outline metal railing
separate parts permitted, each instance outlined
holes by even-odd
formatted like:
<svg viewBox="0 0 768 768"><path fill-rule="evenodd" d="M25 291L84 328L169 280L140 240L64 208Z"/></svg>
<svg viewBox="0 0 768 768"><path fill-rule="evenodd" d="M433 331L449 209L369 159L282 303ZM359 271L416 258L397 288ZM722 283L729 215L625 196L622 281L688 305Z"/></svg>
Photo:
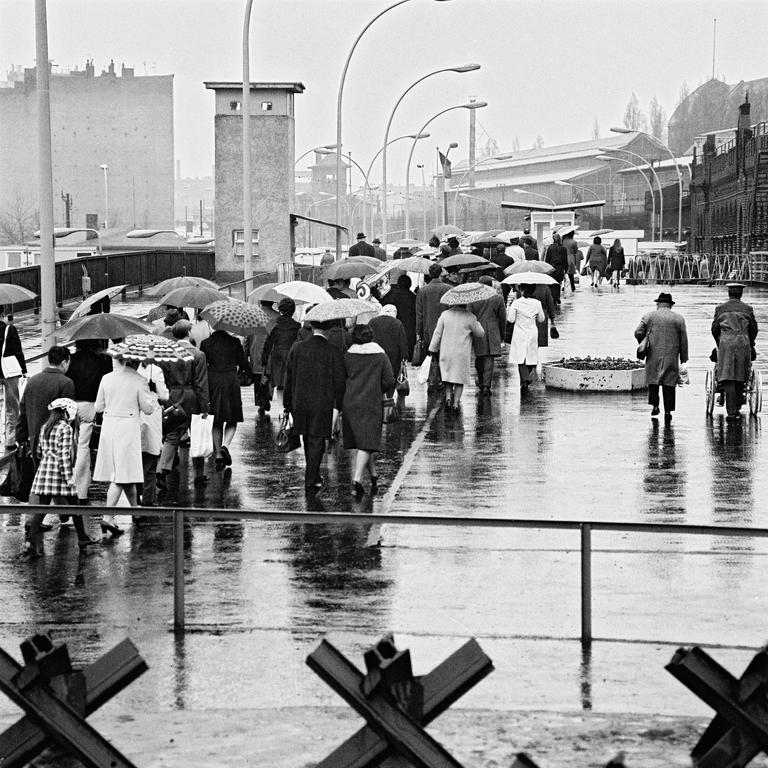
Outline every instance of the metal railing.
<svg viewBox="0 0 768 768"><path fill-rule="evenodd" d="M383 525L428 526L449 527L578 531L580 535L580 642L588 646L593 640L592 617L592 531L725 537L732 538L768 538L768 528L756 528L732 526L621 522L594 520L571 520L559 521L535 519L364 513L351 513L264 511L218 509L130 507L67 507L66 513L87 516L100 516L106 511L122 515L134 515L145 517L171 518L173 525L173 549L174 595L173 626L175 631L184 631L186 622L185 617L184 529L186 518L286 523L347 525L351 523ZM53 506L30 505L7 505L3 510L20 514L51 513Z"/></svg>

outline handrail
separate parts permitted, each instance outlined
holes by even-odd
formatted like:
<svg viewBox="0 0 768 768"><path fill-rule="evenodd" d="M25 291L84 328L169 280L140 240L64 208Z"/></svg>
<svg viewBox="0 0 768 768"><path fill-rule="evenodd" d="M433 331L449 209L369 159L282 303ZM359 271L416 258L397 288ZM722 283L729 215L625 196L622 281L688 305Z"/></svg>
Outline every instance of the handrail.
<svg viewBox="0 0 768 768"><path fill-rule="evenodd" d="M221 291L228 289L231 296L231 289L236 286L245 285L248 283L272 273L266 271L257 273L250 277L246 278L226 284L220 286L219 289Z"/></svg>
<svg viewBox="0 0 768 768"><path fill-rule="evenodd" d="M139 507L110 507L109 512L146 517L172 518L173 526L174 595L174 630L183 630L185 626L184 553L184 523L186 517L221 520L257 520L265 522L295 522L307 524L374 524L493 528L512 528L580 531L581 641L583 645L590 645L593 639L592 628L592 583L591 564L593 531L621 532L750 538L768 538L768 528L752 528L744 526L731 526L653 523L634 523L600 520L562 520L409 514L355 513L238 510L215 508ZM52 507L32 504L8 504L3 509L21 514L51 513ZM67 513L94 517L104 514L106 508L89 506L81 507L69 506Z"/></svg>

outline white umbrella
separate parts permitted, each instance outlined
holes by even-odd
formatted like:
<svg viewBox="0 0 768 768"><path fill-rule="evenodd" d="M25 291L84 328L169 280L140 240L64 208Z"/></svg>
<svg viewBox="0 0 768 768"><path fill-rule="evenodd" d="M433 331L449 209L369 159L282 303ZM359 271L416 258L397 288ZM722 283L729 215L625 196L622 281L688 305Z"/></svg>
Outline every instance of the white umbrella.
<svg viewBox="0 0 768 768"><path fill-rule="evenodd" d="M291 298L296 302L315 304L327 303L334 300L327 291L321 287L306 281L295 280L279 284L274 286L274 290L281 295Z"/></svg>
<svg viewBox="0 0 768 768"><path fill-rule="evenodd" d="M557 285L557 281L549 275L537 272L520 272L507 277L501 282L507 284L534 284Z"/></svg>
<svg viewBox="0 0 768 768"><path fill-rule="evenodd" d="M127 284L123 284L103 289L91 295L76 308L70 317L70 321L86 316L89 310L92 306L105 298L105 297L110 299L118 295L124 289L128 287Z"/></svg>

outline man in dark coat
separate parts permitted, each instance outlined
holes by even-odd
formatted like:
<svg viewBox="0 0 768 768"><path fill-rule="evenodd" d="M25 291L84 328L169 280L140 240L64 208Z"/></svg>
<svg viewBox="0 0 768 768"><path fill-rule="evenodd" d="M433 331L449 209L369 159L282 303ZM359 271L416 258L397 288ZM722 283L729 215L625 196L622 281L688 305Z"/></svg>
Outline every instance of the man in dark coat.
<svg viewBox="0 0 768 768"><path fill-rule="evenodd" d="M351 258L355 256L367 256L376 258L376 253L373 246L366 242L366 234L361 232L357 234L357 242L349 248L348 255Z"/></svg>
<svg viewBox="0 0 768 768"><path fill-rule="evenodd" d="M5 404L5 422L3 426L5 435L2 445L8 450L12 450L15 445L16 428L19 415L19 381L21 377L16 370L13 375L9 375L11 364L18 363L22 375L26 375L26 366L23 351L17 329L6 317L3 307L0 305L0 341L1 349L0 356L0 384ZM16 358L7 362L4 370L1 363L4 358Z"/></svg>
<svg viewBox="0 0 768 768"><path fill-rule="evenodd" d="M397 317L404 327L408 346L407 359L411 361L416 340L416 314L417 296L411 291L412 281L409 275L403 273L397 279L397 285L392 288L381 301L382 305L394 305L397 310Z"/></svg>
<svg viewBox="0 0 768 768"><path fill-rule="evenodd" d="M439 318L446 306L440 303L441 297L453 286L439 280L443 270L439 264L432 264L429 270L430 282L421 288L416 296L416 331L417 339L420 339L425 349L429 348L430 342ZM440 383L439 366L439 358L438 354L433 354L430 377L428 387L432 388Z"/></svg>
<svg viewBox="0 0 768 768"><path fill-rule="evenodd" d="M534 244L535 241L530 237L524 237L521 241L525 256L525 260L539 260L539 255L537 247Z"/></svg>
<svg viewBox="0 0 768 768"><path fill-rule="evenodd" d="M688 341L685 320L679 315L672 311L673 301L670 293L660 293L656 301L658 309L643 316L634 334L638 342L648 339L648 351L645 363L646 380L649 388L649 403L652 407L651 417L655 419L659 414L659 387L661 386L664 401L665 421L671 421L675 406L676 388L680 374L679 362L685 364L688 360Z"/></svg>
<svg viewBox="0 0 768 768"><path fill-rule="evenodd" d="M387 254L385 249L381 247L381 240L377 237L372 241L372 245L374 249L374 257L382 261L387 261Z"/></svg>
<svg viewBox="0 0 768 768"><path fill-rule="evenodd" d="M555 305L560 305L561 284L565 277L566 271L568 267L568 256L566 248L563 246L559 233L553 234L553 242L547 249L544 261L554 268L553 279L557 281L557 285L549 285Z"/></svg>
<svg viewBox="0 0 768 768"><path fill-rule="evenodd" d="M505 303L501 295L497 294L485 300L470 303L467 308L475 314L485 333L483 337L474 337L473 342L478 385L481 395L490 395L494 369L494 358L501 355L501 343L505 340L506 322L506 308ZM479 278L478 282L485 285L492 286L492 278L486 274Z"/></svg>
<svg viewBox="0 0 768 768"><path fill-rule="evenodd" d="M732 421L740 418L740 410L744 400L744 386L750 379L751 365L758 328L753 308L741 300L744 287L741 283L727 283L729 300L716 307L711 332L718 346L717 353L716 378L725 395L727 419Z"/></svg>
<svg viewBox="0 0 768 768"><path fill-rule="evenodd" d="M374 333L374 340L384 351L390 362L394 377L398 376L403 362L410 359L409 347L406 336L406 332L402 322L398 318L398 311L396 305L390 304L383 306L379 315L371 319L368 324Z"/></svg>
<svg viewBox="0 0 768 768"><path fill-rule="evenodd" d="M317 494L323 484L320 469L326 441L331 435L334 407L341 411L346 381L346 369L342 353L328 342L327 336L330 322L312 322L313 335L310 339L294 344L288 356L283 400L285 410L292 415L294 428L302 436L306 463L305 478L305 491L311 495Z"/></svg>

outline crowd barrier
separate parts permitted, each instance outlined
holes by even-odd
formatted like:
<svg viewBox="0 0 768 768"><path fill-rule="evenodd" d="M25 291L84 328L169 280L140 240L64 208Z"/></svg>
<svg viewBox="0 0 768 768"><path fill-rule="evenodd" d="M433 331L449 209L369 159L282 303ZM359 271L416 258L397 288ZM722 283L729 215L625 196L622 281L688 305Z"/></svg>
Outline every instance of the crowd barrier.
<svg viewBox="0 0 768 768"><path fill-rule="evenodd" d="M768 282L768 260L763 253L719 254L668 254L640 254L629 260L626 272L626 279L629 284L662 283L701 283L712 284L730 281L747 282Z"/></svg>

